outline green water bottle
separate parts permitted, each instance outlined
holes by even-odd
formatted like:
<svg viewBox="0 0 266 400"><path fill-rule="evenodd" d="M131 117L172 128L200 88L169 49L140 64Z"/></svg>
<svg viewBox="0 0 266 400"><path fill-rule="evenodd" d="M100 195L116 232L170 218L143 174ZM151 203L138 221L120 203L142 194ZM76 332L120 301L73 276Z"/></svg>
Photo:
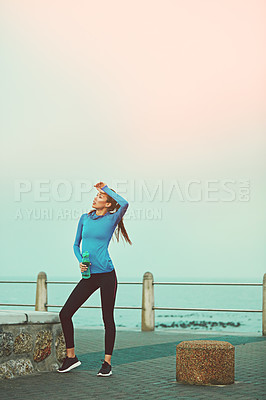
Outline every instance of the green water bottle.
<svg viewBox="0 0 266 400"><path fill-rule="evenodd" d="M89 253L90 252L87 251L83 252L82 257L83 257L82 260L82 264L84 264L88 266L87 270L83 272L82 273L82 277L85 279L89 279L91 277L90 266Z"/></svg>

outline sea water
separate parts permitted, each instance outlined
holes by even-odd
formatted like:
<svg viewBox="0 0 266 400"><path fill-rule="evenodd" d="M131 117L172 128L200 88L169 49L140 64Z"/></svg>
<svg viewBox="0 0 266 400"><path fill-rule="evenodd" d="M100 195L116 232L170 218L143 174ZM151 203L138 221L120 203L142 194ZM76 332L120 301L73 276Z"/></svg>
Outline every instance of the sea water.
<svg viewBox="0 0 266 400"><path fill-rule="evenodd" d="M237 286L199 285L155 285L154 289L155 307L197 308L220 309L262 309L262 287ZM262 332L262 312L234 312L167 310L155 310L155 328L161 330L196 331L236 333L247 332L258 334ZM12 303L35 304L36 284L29 284L0 283L0 303ZM141 277L122 278L118 277L118 282L115 306L122 306L141 307L142 301L142 284L122 284L126 281L135 282L142 282ZM59 307L48 307L48 311L59 312L80 278L68 278L64 281L75 281L76 284L48 284L48 303ZM78 309L72 318L74 324L76 328L97 327L103 327L102 312L101 308ZM141 309L114 309L115 326L127 329L141 329ZM83 305L88 306L101 306L100 289L97 289ZM0 310L34 310L34 306L0 306ZM154 280L160 282L183 281L177 278L166 278ZM2 277L1 280L31 280L36 281L36 277L27 279ZM51 277L47 280L61 281L62 277ZM202 283L207 281L203 278Z"/></svg>

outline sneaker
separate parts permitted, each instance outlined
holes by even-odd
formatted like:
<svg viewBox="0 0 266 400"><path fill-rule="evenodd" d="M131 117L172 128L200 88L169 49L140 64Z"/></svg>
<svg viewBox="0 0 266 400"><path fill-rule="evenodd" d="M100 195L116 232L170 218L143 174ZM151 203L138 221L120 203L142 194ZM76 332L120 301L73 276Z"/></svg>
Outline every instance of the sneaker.
<svg viewBox="0 0 266 400"><path fill-rule="evenodd" d="M101 361L104 361L101 368L97 374L97 376L108 376L112 375L111 365L107 362L105 360L101 359Z"/></svg>
<svg viewBox="0 0 266 400"><path fill-rule="evenodd" d="M74 368L75 368L82 364L81 363L76 356L73 358L66 357L63 362L62 366L58 369L57 368L57 372L67 372Z"/></svg>

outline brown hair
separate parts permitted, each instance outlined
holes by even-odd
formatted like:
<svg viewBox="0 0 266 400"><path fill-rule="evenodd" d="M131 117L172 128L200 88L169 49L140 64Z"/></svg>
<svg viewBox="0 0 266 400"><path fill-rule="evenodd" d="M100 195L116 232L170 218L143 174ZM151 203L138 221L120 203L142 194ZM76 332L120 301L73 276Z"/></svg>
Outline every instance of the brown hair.
<svg viewBox="0 0 266 400"><path fill-rule="evenodd" d="M132 244L131 240L130 240L123 222L123 217L122 217L117 226L114 232L118 243L119 242L119 238L120 230L125 240L125 241L132 245ZM116 212L117 212L120 207L120 205L110 196L106 193L105 193L107 197L107 202L111 202L111 206L107 209L112 212L110 213L112 214ZM96 210L90 210L92 211L88 212L88 215L95 211ZM116 191L110 188L112 190L115 192ZM113 235L112 238L113 240Z"/></svg>

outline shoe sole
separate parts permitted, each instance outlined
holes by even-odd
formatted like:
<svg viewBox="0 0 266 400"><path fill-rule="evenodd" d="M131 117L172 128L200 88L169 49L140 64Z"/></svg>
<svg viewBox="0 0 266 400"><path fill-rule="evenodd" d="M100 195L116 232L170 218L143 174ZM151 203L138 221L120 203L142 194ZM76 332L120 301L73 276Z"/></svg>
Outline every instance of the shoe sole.
<svg viewBox="0 0 266 400"><path fill-rule="evenodd" d="M67 372L74 368L79 367L77 366L81 365L81 362L79 361L77 362L66 369L64 370L59 370L59 369L56 371L62 373Z"/></svg>
<svg viewBox="0 0 266 400"><path fill-rule="evenodd" d="M107 374L98 373L97 376L108 376L112 375L112 371L111 371Z"/></svg>

